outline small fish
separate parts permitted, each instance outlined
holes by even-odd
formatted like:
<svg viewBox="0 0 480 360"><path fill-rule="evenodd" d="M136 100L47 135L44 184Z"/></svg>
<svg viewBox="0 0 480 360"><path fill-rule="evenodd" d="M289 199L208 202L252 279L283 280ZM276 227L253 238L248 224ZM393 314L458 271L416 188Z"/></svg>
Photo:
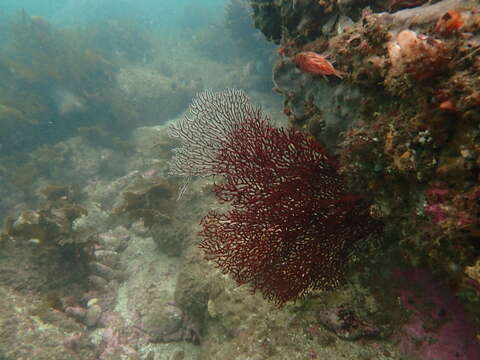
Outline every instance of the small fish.
<svg viewBox="0 0 480 360"><path fill-rule="evenodd" d="M317 75L334 75L341 79L342 79L342 73L335 69L331 63L323 56L314 52L300 52L295 56L294 61L298 68L303 72L312 74Z"/></svg>

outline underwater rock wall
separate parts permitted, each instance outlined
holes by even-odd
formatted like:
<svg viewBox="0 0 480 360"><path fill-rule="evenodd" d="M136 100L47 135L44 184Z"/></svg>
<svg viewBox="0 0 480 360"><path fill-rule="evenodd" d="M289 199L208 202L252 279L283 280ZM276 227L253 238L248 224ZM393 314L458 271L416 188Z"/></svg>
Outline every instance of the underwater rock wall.
<svg viewBox="0 0 480 360"><path fill-rule="evenodd" d="M373 199L371 213L387 225L384 243L370 251L368 258L391 257L389 265L381 261L371 267L387 273L394 267L412 265L427 269L440 276L469 310L478 327L480 316L478 309L480 278L478 274L480 254L480 189L479 185L480 163L480 13L476 2L456 0L427 1L363 1L323 0L273 1L251 0L254 24L272 41L278 44L278 60L273 69L274 90L284 98L284 111L293 126L304 129L338 153L343 174L350 179L351 187Z"/></svg>

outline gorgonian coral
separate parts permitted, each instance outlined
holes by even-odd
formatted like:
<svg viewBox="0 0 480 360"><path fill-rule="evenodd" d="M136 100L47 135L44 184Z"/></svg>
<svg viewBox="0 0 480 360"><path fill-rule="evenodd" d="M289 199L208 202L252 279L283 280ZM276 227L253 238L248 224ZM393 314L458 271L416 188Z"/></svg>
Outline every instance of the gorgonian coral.
<svg viewBox="0 0 480 360"><path fill-rule="evenodd" d="M229 90L216 94L207 93L196 99L191 107L203 109L192 112L204 115L207 107L217 115L234 107L240 111L235 113L236 120L226 119L230 124L228 132L221 131L223 137L217 140L214 152L204 152L208 157L185 148L176 154L193 156L191 164L197 168L203 157L206 175L214 174L223 176L224 181L215 185L214 191L219 201L231 204L230 210L224 213L211 211L202 219L200 235L203 239L200 245L209 260L214 261L224 272L228 273L240 284L248 283L256 290L260 290L265 297L279 304L303 296L311 289L328 289L337 286L343 279L350 255L357 245L371 235L379 233L380 225L369 217L368 209L359 196L348 193L337 171L336 161L312 138L296 130L273 127L266 116L251 104L243 92ZM202 129L202 134L214 134L217 125L203 122L207 129ZM185 135L189 126L196 122L191 117L189 121L181 124ZM205 139L194 140L205 145ZM187 143L196 138L187 136ZM198 173L197 169L192 169L192 174ZM202 99L208 100L204 105Z"/></svg>

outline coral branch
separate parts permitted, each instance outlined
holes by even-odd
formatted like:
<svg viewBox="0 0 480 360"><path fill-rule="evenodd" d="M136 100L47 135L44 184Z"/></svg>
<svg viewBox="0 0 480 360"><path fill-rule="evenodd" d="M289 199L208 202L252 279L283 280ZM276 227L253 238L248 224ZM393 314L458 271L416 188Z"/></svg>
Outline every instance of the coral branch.
<svg viewBox="0 0 480 360"><path fill-rule="evenodd" d="M272 127L266 116L257 108L244 102L246 96L240 92L225 92L208 95L193 104L194 108L201 109L204 100L206 108L201 114L209 114L201 118L204 128L198 130L200 135L223 136L218 139L209 138L190 145L200 150L204 143L211 147L207 150L208 157L198 158L196 152L183 152L179 162L183 168L193 164L193 169L184 168L180 173L193 174L199 173L221 175L225 181L215 185L214 191L220 202L230 203L232 207L227 213L210 212L202 219L200 235L203 239L200 245L209 260L214 261L224 272L228 273L240 284L248 283L256 290L260 290L265 297L279 304L301 297L313 289L329 289L337 286L343 279L350 255L357 245L381 228L379 224L370 218L367 207L359 196L347 193L343 182L337 171L337 162L314 139L296 130ZM211 132L208 128L213 124L202 121L208 117L215 123L230 115L229 110L234 109L250 109L236 114L233 119L225 119L227 123L219 133ZM193 162L187 162L189 156L194 156ZM197 163L204 163L204 167L198 168ZM220 109L225 105L227 113ZM236 95L240 97L239 102L235 100Z"/></svg>
<svg viewBox="0 0 480 360"><path fill-rule="evenodd" d="M170 164L170 174L178 176L210 176L216 173L211 169L216 163L216 158L227 136L234 130L238 123L249 117L257 117L261 116L260 108L252 105L244 92L234 89L228 89L222 92L217 93L206 91L197 95L193 100L185 117L169 128L169 135L180 140L182 146L174 150L175 154Z"/></svg>

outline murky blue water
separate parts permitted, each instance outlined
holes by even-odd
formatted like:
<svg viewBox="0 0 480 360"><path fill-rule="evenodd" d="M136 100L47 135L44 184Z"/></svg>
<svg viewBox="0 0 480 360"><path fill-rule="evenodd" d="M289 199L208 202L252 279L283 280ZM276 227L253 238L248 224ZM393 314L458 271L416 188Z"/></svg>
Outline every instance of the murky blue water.
<svg viewBox="0 0 480 360"><path fill-rule="evenodd" d="M178 24L179 19L188 7L195 7L204 9L208 11L209 15L215 15L223 11L224 4L228 1L222 0L164 0L160 1L152 0L142 0L138 1L130 0L47 0L43 1L29 0L3 0L1 7L2 11L6 11L11 12L20 9L24 9L33 14L44 16L51 20L61 22L68 20L73 20L79 22L105 18L113 19L139 17L147 17L156 22L163 23ZM207 13L196 13L199 17L208 15Z"/></svg>
<svg viewBox="0 0 480 360"><path fill-rule="evenodd" d="M268 88L271 69L272 48L252 26L246 5L230 19L244 18L239 25L230 26L226 0L133 1L127 0L85 0L25 1L2 1L0 8L0 44L3 48L0 62L4 89L0 98L3 110L1 116L9 119L0 125L0 145L4 152L30 151L43 144L50 144L76 134L79 128L94 125L127 138L132 124L143 125L162 122L182 112L195 92L207 87L242 86L228 80L231 72L227 67L234 66L245 79L251 75L258 77L252 87ZM119 82L132 67L142 65L145 77L146 68L152 70L155 76L165 76L165 86L174 90L181 89L186 91L173 97L180 102L162 114L152 103L132 111L132 106L122 106L125 102L118 93L118 88L126 89ZM210 80L222 78L224 83L218 84ZM158 89L137 91L162 91ZM153 119L156 111L159 118ZM156 94L152 98L165 96ZM135 101L133 96L128 101Z"/></svg>

